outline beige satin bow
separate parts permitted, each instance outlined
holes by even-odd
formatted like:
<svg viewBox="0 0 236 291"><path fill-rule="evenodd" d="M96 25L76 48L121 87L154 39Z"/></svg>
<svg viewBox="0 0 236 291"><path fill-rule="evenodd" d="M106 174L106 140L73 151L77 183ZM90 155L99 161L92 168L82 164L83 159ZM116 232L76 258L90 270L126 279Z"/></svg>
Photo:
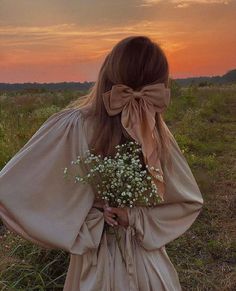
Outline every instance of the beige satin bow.
<svg viewBox="0 0 236 291"><path fill-rule="evenodd" d="M146 85L139 91L135 91L128 86L121 84L113 85L111 90L104 93L103 96L104 105L109 115L112 116L121 113L121 122L123 126L132 138L138 142L141 145L144 158L145 164L149 166L148 170L154 179L153 179L159 190L159 193L163 200L164 188L164 184L163 173L160 161L157 155L157 150L156 150L158 139L156 132L156 127L155 116L156 112L163 112L169 104L170 100L170 89L165 87L165 83L158 83L156 84Z"/></svg>

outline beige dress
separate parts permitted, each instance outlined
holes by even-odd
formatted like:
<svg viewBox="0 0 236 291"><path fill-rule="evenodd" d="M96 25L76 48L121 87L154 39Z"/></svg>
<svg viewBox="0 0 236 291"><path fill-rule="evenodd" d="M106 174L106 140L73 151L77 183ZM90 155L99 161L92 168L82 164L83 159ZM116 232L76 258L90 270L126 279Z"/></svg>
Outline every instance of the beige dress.
<svg viewBox="0 0 236 291"><path fill-rule="evenodd" d="M0 172L0 217L8 228L30 241L46 248L58 248L70 252L70 263L63 291L121 291L125 290L136 291L174 291L181 290L178 275L165 250L165 245L183 234L194 222L201 210L203 203L203 199L198 186L185 158L175 140L171 144L171 154L174 172L170 174L167 168L163 168L166 182L166 202L153 208L139 206L128 210L129 221L130 225L126 228L119 226L118 230L121 236L120 246L126 262L122 261L120 249L114 236L104 231L104 222L103 213L93 206L94 198L94 190L92 186L68 181L63 178L63 170L71 160L75 160L78 155L82 155L88 148L88 139L96 125L85 118L81 109L69 109L55 113L49 117L31 138L13 157Z"/></svg>

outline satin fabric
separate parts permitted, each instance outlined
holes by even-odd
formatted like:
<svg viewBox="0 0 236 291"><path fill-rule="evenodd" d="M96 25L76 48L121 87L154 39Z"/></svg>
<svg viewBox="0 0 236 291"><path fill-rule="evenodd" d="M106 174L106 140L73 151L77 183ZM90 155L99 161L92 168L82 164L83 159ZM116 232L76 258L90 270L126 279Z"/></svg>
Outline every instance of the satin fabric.
<svg viewBox="0 0 236 291"><path fill-rule="evenodd" d="M125 290L134 291L180 291L181 287L177 273L165 249L165 245L183 234L192 224L198 216L203 204L203 199L195 179L185 159L174 138L171 143L171 157L173 164L173 173L167 167L163 168L166 184L166 192L165 201L155 207L141 207L128 208L129 225L127 229L119 225L118 230L121 237L120 242L121 249L126 261L122 261L120 249L114 236L104 229L104 220L103 213L93 206L95 191L92 185L73 183L63 178L63 170L71 160L75 160L78 155L83 155L88 148L88 142L96 128L96 120L85 118L83 109L68 109L52 115L0 171L0 217L8 228L28 240L45 248L63 249L70 254L70 262L64 286L63 291L121 291Z"/></svg>
<svg viewBox="0 0 236 291"><path fill-rule="evenodd" d="M155 115L164 111L170 103L170 89L165 87L165 83L158 83L156 84L150 84L142 87L141 91L135 91L131 88L123 84L117 84L112 86L112 89L103 94L103 99L106 110L110 116L116 115L121 112L121 123L130 136L141 145L145 163L149 166L149 170L158 189L160 197L164 200L165 184L161 164L157 153L158 141L158 135L156 129ZM157 171L152 170L153 166Z"/></svg>

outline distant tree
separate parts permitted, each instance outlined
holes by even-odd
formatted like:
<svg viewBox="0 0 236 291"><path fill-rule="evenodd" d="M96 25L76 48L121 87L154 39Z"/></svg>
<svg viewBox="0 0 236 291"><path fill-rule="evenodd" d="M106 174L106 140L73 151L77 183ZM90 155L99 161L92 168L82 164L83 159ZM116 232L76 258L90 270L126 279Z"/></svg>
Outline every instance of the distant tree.
<svg viewBox="0 0 236 291"><path fill-rule="evenodd" d="M212 83L207 81L203 81L199 83L198 82L198 87L202 87L211 86L212 84Z"/></svg>

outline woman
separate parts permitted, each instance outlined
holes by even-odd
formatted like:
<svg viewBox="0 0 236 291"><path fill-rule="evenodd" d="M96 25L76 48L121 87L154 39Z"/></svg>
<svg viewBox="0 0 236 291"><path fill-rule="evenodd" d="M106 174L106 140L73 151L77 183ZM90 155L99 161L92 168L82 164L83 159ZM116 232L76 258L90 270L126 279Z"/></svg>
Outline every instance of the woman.
<svg viewBox="0 0 236 291"><path fill-rule="evenodd" d="M49 117L34 135L5 166L0 173L0 216L8 228L32 242L47 248L59 248L70 252L70 263L63 291L111 291L136 290L144 291L181 290L178 275L165 250L165 245L183 234L192 224L199 214L203 204L203 199L195 179L176 141L164 121L162 115L170 100L168 84L169 72L167 59L162 49L147 36L132 36L119 41L107 56L100 70L97 82L88 95ZM99 200L95 199L96 191L93 185L72 183L62 178L62 172L68 163L92 148L104 156L113 155L115 146L129 140L136 140L140 142L145 164L153 163L159 167L162 179L155 179L165 201L154 207L137 206L132 208L113 208ZM121 237L119 248L116 238L105 230L105 223L117 229ZM122 261L122 251L126 261Z"/></svg>

